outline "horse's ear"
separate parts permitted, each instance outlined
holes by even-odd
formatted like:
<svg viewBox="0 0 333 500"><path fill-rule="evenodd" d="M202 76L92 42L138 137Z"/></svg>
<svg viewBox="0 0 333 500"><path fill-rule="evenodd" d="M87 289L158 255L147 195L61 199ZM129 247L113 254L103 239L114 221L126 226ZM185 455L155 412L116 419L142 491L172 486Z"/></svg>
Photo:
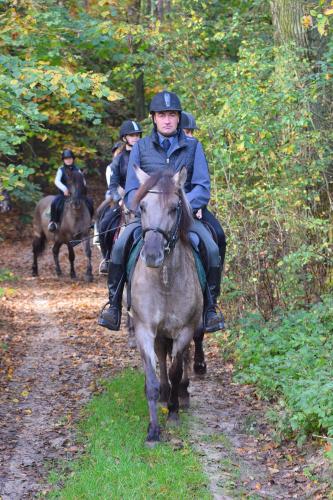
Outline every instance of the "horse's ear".
<svg viewBox="0 0 333 500"><path fill-rule="evenodd" d="M139 166L135 165L134 166L134 170L138 179L140 183L140 185L142 185L149 179L149 175L144 172Z"/></svg>
<svg viewBox="0 0 333 500"><path fill-rule="evenodd" d="M176 186L177 187L182 189L184 187L187 177L187 168L184 166L183 166L180 171L176 173L173 177L174 182Z"/></svg>

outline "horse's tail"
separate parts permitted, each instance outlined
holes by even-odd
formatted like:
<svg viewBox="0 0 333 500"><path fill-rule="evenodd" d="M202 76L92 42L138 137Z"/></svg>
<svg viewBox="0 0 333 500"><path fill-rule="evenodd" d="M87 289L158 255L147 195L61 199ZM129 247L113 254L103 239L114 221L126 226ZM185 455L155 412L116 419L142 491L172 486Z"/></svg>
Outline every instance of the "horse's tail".
<svg viewBox="0 0 333 500"><path fill-rule="evenodd" d="M33 239L33 249L34 255L38 256L42 254L44 251L46 247L46 242L47 240L45 235L43 231L42 230L39 236L37 236L35 235Z"/></svg>

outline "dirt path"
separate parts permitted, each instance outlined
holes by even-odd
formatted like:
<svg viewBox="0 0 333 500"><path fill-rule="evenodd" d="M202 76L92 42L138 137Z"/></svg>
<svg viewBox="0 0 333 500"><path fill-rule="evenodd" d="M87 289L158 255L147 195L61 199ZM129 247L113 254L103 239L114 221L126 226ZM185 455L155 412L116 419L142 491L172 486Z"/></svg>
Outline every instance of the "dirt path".
<svg viewBox="0 0 333 500"><path fill-rule="evenodd" d="M62 458L72 459L78 451L73 429L81 408L93 392L98 390L98 379L129 366L138 366L139 359L136 353L127 349L127 340L122 331L111 336L96 325L98 311L105 297L105 278L97 277L94 283L88 284L83 281L85 261L82 250L77 251L79 279L74 282L65 276L60 279L53 276L52 258L48 252L42 260L40 278L30 279L30 255L29 242L15 243L15 253L12 245L2 244L0 266L11 270L20 276L20 282L9 283L5 300L1 300L0 345L1 360L0 368L0 497L4 500L15 500L35 497L38 492L47 492L47 471L51 463ZM61 259L64 272L69 270L65 250ZM94 266L97 270L99 258L97 250L94 257Z"/></svg>
<svg viewBox="0 0 333 500"><path fill-rule="evenodd" d="M128 366L141 365L137 353L127 348L127 339L123 332L111 334L96 326L96 317L105 297L105 279L97 277L95 283L87 284L82 279L85 264L82 250L77 250L79 281L73 282L66 276L60 279L54 277L50 252L42 259L41 278L30 279L30 256L29 241L12 245L2 244L0 266L11 269L21 277L18 283L9 284L5 300L1 300L0 365L0 497L4 500L31 499L48 491L47 472L49 464L62 458L71 459L80 451L75 440L74 425L84 404L93 392L98 390L98 378L112 374ZM235 498L329 498L327 485L310 480L308 470L313 476L318 468L322 469L323 463L317 451L308 449L300 454L293 444L277 447L271 439L272 432L264 419L265 405L255 399L252 389L233 384L231 379L232 365L222 365L216 343L213 338L207 343L208 375L202 379L194 379L192 383L191 438L202 458L214 498L220 499ZM95 252L93 268L97 269L99 253ZM69 268L64 254L61 259L64 270Z"/></svg>

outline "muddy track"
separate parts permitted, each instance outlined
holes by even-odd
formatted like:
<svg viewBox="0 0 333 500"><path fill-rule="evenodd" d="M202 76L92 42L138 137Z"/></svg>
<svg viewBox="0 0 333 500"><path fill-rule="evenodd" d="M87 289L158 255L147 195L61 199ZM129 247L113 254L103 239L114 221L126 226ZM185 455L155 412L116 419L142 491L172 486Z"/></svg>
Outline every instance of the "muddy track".
<svg viewBox="0 0 333 500"><path fill-rule="evenodd" d="M140 366L137 351L128 350L125 332L111 334L95 325L98 311L105 298L105 279L97 276L94 283L88 284L83 281L85 261L81 249L77 248L78 280L73 282L65 275L59 279L54 277L51 256L48 252L41 262L41 278L30 279L30 241L14 244L2 244L0 267L10 268L21 277L19 282L7 285L13 289L1 304L2 312L0 342L4 355L1 362L0 451L0 496L5 500L31 499L50 490L47 481L48 467L60 459L73 459L80 449L75 440L75 425L83 405L98 388L98 379L115 373L127 366ZM202 379L194 378L192 382L192 408L190 412L191 439L202 459L214 498L328 498L328 485L311 481L305 474L310 465L313 471L324 466L317 450L307 450L300 455L293 444L277 447L272 440L272 431L264 420L266 406L256 399L252 388L234 385L231 378L232 364L222 365L216 342L213 337L207 343L208 375ZM64 250L61 260L64 270L69 270ZM93 269L97 269L99 257L95 250Z"/></svg>

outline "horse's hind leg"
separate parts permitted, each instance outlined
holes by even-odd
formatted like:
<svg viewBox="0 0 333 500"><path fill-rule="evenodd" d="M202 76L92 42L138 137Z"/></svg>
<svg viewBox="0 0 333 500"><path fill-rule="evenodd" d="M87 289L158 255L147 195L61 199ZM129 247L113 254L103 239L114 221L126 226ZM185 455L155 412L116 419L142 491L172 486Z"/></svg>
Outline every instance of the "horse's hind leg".
<svg viewBox="0 0 333 500"><path fill-rule="evenodd" d="M170 386L168 378L167 367L167 355L172 344L172 340L165 338L156 339L155 345L155 349L158 359L160 371L160 395L159 399L160 403L167 403L169 399L170 395Z"/></svg>
<svg viewBox="0 0 333 500"><path fill-rule="evenodd" d="M59 258L59 251L62 244L58 242L55 242L52 249L54 260L57 277L62 275L62 271L60 267Z"/></svg>
<svg viewBox="0 0 333 500"><path fill-rule="evenodd" d="M183 372L183 356L181 352L178 352L174 357L173 355L172 363L169 370L169 378L171 383L170 398L169 396L168 407L169 412L168 419L170 421L178 422L179 402L179 386L182 378Z"/></svg>
<svg viewBox="0 0 333 500"><path fill-rule="evenodd" d="M68 250L68 256L70 264L70 277L75 280L76 276L74 264L75 258L75 253L73 248L69 243L67 244Z"/></svg>
<svg viewBox="0 0 333 500"><path fill-rule="evenodd" d="M194 338L195 349L194 356L194 363L193 367L194 371L197 375L203 375L205 374L207 370L207 366L205 361L205 357L203 347L204 330L201 326L195 333Z"/></svg>
<svg viewBox="0 0 333 500"><path fill-rule="evenodd" d="M85 276L85 280L88 282L92 282L93 280L92 270L91 257L92 255L90 241L89 236L84 242L84 246L85 252L87 259L87 266Z"/></svg>
<svg viewBox="0 0 333 500"><path fill-rule="evenodd" d="M32 276L38 276L38 256L41 255L45 248L46 241L46 237L42 231L41 234L37 236L37 235L34 236L33 241L33 259L32 272Z"/></svg>

